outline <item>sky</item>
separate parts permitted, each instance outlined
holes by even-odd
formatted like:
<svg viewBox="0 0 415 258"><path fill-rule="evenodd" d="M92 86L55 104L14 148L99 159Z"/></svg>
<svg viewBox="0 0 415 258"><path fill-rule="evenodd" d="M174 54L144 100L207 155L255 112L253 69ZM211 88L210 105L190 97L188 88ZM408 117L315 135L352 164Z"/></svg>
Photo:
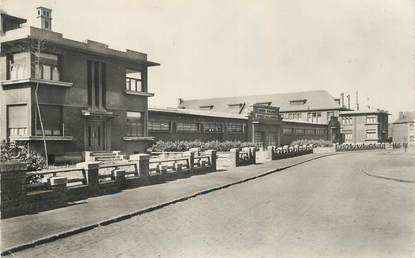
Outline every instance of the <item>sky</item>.
<svg viewBox="0 0 415 258"><path fill-rule="evenodd" d="M343 92L352 96L352 104L355 103L355 92L359 91L359 102L361 107L369 105L373 108L387 109L395 119L399 111L415 110L415 0L257 0L120 0L114 1L92 0L0 0L0 8L12 15L27 18L29 24L36 24L36 6L43 6L53 9L53 30L64 34L64 37L82 41L88 39L103 42L118 50L131 49L146 53L151 61L158 62L162 66L149 68L149 91L156 94L150 101L151 106L177 106L177 98L187 99L292 92L314 90L326 90L336 98Z"/></svg>

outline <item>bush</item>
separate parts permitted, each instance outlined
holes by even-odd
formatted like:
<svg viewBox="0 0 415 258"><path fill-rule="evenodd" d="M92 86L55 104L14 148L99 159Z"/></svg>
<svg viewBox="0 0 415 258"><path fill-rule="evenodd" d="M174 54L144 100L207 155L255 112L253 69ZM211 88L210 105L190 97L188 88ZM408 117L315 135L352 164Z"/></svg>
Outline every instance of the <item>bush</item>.
<svg viewBox="0 0 415 258"><path fill-rule="evenodd" d="M254 147L253 143L248 142L232 141L226 141L222 142L216 141L202 142L198 140L192 141L166 141L159 140L151 147L150 147L149 151L154 152L180 152L187 151L191 148L201 148L202 151L209 150L214 150L222 152L226 152L233 148Z"/></svg>
<svg viewBox="0 0 415 258"><path fill-rule="evenodd" d="M27 145L23 144L17 144L3 143L0 147L0 162L9 161L18 161L23 162L28 164L28 171L35 171L43 169L45 166L45 159L38 153L32 150L29 151Z"/></svg>
<svg viewBox="0 0 415 258"><path fill-rule="evenodd" d="M321 139L317 140L304 139L301 139L294 141L289 145L305 145L310 144L314 146L321 147L332 147L333 145L334 144L330 141Z"/></svg>

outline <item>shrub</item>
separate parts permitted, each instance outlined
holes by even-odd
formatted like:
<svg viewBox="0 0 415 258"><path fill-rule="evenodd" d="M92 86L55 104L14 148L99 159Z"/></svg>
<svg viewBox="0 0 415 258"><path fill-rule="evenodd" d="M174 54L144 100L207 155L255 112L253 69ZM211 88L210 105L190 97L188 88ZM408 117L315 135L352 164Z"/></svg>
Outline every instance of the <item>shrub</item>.
<svg viewBox="0 0 415 258"><path fill-rule="evenodd" d="M18 161L23 162L28 164L28 171L34 171L43 169L45 166L45 159L38 153L32 150L28 149L27 145L23 144L18 144L2 143L0 147L0 161L4 162L5 161Z"/></svg>
<svg viewBox="0 0 415 258"><path fill-rule="evenodd" d="M222 142L216 141L202 142L198 140L192 141L166 141L158 140L153 146L149 148L149 151L154 152L180 152L189 150L191 148L201 148L202 151L209 150L216 150L222 152L228 151L233 148L254 147L253 143L248 142L232 141L226 141Z"/></svg>
<svg viewBox="0 0 415 258"><path fill-rule="evenodd" d="M305 145L310 144L314 146L321 147L332 147L333 145L334 144L330 141L321 139L317 140L303 139L299 139L299 140L292 141L290 145Z"/></svg>

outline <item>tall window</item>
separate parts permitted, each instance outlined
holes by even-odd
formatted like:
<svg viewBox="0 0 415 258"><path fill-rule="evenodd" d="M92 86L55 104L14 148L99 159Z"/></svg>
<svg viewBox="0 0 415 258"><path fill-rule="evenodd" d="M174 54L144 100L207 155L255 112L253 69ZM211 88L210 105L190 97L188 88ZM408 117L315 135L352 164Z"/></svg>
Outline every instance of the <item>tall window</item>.
<svg viewBox="0 0 415 258"><path fill-rule="evenodd" d="M54 54L43 53L39 53L39 62L38 64L36 59L35 64L36 64L35 69L35 78L39 79L52 80L59 81L60 79L59 65L58 61L58 56Z"/></svg>
<svg viewBox="0 0 415 258"><path fill-rule="evenodd" d="M295 133L298 135L303 135L305 133L305 129L300 128L296 128L298 129L295 129Z"/></svg>
<svg viewBox="0 0 415 258"><path fill-rule="evenodd" d="M128 69L126 71L126 90L129 91L141 92L143 91L142 82L142 72L140 71Z"/></svg>
<svg viewBox="0 0 415 258"><path fill-rule="evenodd" d="M371 131L367 130L366 133L366 139L371 140L376 140L378 138L377 135L376 131Z"/></svg>
<svg viewBox="0 0 415 258"><path fill-rule="evenodd" d="M353 124L352 119L352 117L342 117L342 124L345 125L351 125Z"/></svg>
<svg viewBox="0 0 415 258"><path fill-rule="evenodd" d="M40 105L40 110L44 129L45 135L50 135L57 136L62 135L62 128L63 130L62 121L62 106L50 105ZM41 125L40 122L39 117L37 111L36 114L36 126L35 124L36 131L36 135L42 135Z"/></svg>
<svg viewBox="0 0 415 258"><path fill-rule="evenodd" d="M328 122L332 119L330 118L335 116L334 112L327 112L327 122Z"/></svg>
<svg viewBox="0 0 415 258"><path fill-rule="evenodd" d="M87 87L88 101L88 105L94 107L106 107L106 64L102 62L93 61L87 60Z"/></svg>
<svg viewBox="0 0 415 258"><path fill-rule="evenodd" d="M10 137L22 136L26 136L29 135L28 128L29 119L28 118L28 109L26 104L22 105L11 105L7 107L7 117L8 133Z"/></svg>
<svg viewBox="0 0 415 258"><path fill-rule="evenodd" d="M9 56L8 58L9 74L8 78L12 80L21 79L26 79L30 77L30 53L23 52L25 53L18 53L10 55Z"/></svg>
<svg viewBox="0 0 415 258"><path fill-rule="evenodd" d="M131 136L136 137L144 136L144 129L143 116L144 116L143 112L127 112L126 117L127 115L127 136Z"/></svg>
<svg viewBox="0 0 415 258"><path fill-rule="evenodd" d="M349 140L349 141L353 139L353 135L351 133L347 133L346 135L345 133L345 140Z"/></svg>
<svg viewBox="0 0 415 258"><path fill-rule="evenodd" d="M307 121L311 123L321 123L321 112L311 112L307 113Z"/></svg>

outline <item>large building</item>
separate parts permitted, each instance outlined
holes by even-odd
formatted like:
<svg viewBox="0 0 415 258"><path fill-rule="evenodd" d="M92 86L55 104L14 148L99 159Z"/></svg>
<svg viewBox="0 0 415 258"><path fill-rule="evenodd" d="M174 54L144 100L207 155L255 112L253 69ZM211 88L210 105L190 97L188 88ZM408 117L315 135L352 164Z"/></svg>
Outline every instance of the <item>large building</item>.
<svg viewBox="0 0 415 258"><path fill-rule="evenodd" d="M248 115L226 113L220 112L178 108L149 108L149 121L148 125L149 135L154 137L157 140L171 141L180 140L191 140L210 141L214 140L223 141L239 141L255 143L258 147L275 146L289 144L295 140L304 139L327 140L331 139L329 127L325 124L317 124L293 120L282 119L278 107L258 104L250 105Z"/></svg>
<svg viewBox="0 0 415 258"><path fill-rule="evenodd" d="M29 143L31 148L36 149L43 153L43 133L45 134L48 150L51 159L63 154L78 153L88 150L122 150L128 153L144 151L151 138L147 135L148 100L153 94L148 92L147 68L159 65L148 60L146 54L130 50L122 51L111 49L105 44L89 40L82 42L64 38L62 34L52 31L52 10L40 6L37 10L38 27L27 26L24 20L1 12L0 55L0 141L24 141Z"/></svg>
<svg viewBox="0 0 415 258"><path fill-rule="evenodd" d="M387 111L376 109L378 110L371 110L349 111L341 112L339 120L341 124L341 142L354 144L359 143L368 143L387 142L388 138L388 118L389 114Z"/></svg>
<svg viewBox="0 0 415 258"><path fill-rule="evenodd" d="M284 119L320 124L329 124L331 117L339 117L340 111L350 110L350 98L346 106L343 98L335 98L326 91L321 90L315 91L307 91L303 92L287 93L259 95L217 98L201 99L193 99L189 100L179 99L179 108L212 111L224 113L247 115L250 111L250 106L254 104L260 104L279 107L279 112Z"/></svg>
<svg viewBox="0 0 415 258"><path fill-rule="evenodd" d="M414 111L412 112L400 112L397 120L393 122L392 126L393 132L392 136L393 142L402 143L407 143L411 146L415 146L415 113Z"/></svg>

